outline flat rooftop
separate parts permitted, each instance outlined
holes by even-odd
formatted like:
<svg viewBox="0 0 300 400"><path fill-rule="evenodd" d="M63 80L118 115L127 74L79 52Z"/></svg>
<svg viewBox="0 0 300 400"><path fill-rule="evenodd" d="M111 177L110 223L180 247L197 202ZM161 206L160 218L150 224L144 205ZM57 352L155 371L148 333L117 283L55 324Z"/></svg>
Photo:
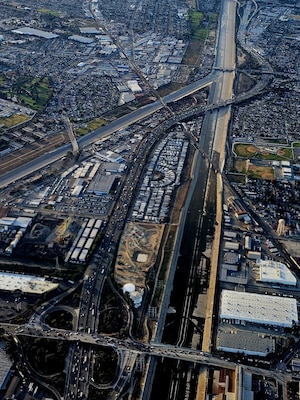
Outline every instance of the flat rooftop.
<svg viewBox="0 0 300 400"><path fill-rule="evenodd" d="M297 301L293 298L280 297L246 292L241 292L230 290L223 290L221 294L220 315L221 319L235 320L237 324L240 321L260 324L286 327L290 327L293 325L293 321L298 321Z"/></svg>
<svg viewBox="0 0 300 400"><path fill-rule="evenodd" d="M264 333L259 332L251 330L239 329L235 327L223 325L219 325L217 335L217 349L221 351L233 352L237 352L244 353L249 355L266 356L270 352L275 351L275 340L271 336Z"/></svg>
<svg viewBox="0 0 300 400"><path fill-rule="evenodd" d="M54 33L49 32L36 29L28 27L22 27L24 28L19 28L12 31L14 33L25 35L30 35L40 37L47 39L52 39L58 37L58 35Z"/></svg>
<svg viewBox="0 0 300 400"><path fill-rule="evenodd" d="M8 291L12 292L20 289L23 293L34 294L42 294L49 291L54 290L59 285L50 281L46 281L44 277L38 277L27 275L7 273L0 273L0 291Z"/></svg>
<svg viewBox="0 0 300 400"><path fill-rule="evenodd" d="M260 276L259 280L262 282L266 282L277 283L281 284L286 285L296 286L297 282L296 278L286 265L280 262L272 260L261 260L258 264L260 269Z"/></svg>
<svg viewBox="0 0 300 400"><path fill-rule="evenodd" d="M87 44L93 43L94 41L94 39L86 37L79 35L71 35L73 36L69 36L68 39L76 41Z"/></svg>
<svg viewBox="0 0 300 400"><path fill-rule="evenodd" d="M96 194L108 194L111 189L113 184L115 180L115 176L113 175L97 175L94 179L89 185L87 189L87 192L93 192Z"/></svg>

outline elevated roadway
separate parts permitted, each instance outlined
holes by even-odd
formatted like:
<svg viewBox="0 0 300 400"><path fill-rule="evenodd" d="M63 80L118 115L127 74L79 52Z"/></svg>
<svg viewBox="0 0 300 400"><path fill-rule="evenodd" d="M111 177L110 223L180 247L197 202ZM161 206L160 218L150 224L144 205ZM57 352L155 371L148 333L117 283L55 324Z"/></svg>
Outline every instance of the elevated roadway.
<svg viewBox="0 0 300 400"><path fill-rule="evenodd" d="M235 69L236 65L235 60L236 55L235 38L236 10L236 2L233 0L224 0L222 3L220 24L219 28L217 53L214 67L220 68L219 77L215 83L211 101L212 103L225 102L230 102L222 108L215 111L209 117L208 125L213 127L214 131L213 152L214 157L219 160L217 167L220 172L217 177L216 210L216 220L217 224L215 229L214 240L212 251L211 266L210 283L208 293L205 328L204 329L203 350L210 351L212 331L212 320L215 297L215 291L217 274L222 218L222 172L225 160L225 150L229 120L231 115L231 108L230 104L233 96L233 87L235 76ZM215 173L211 169L208 173Z"/></svg>
<svg viewBox="0 0 300 400"><path fill-rule="evenodd" d="M69 136L71 143L74 156L75 155L77 155L79 151L79 147L73 130L72 125L68 117L66 115L63 120L64 122L65 128Z"/></svg>
<svg viewBox="0 0 300 400"><path fill-rule="evenodd" d="M126 115L119 118L105 126L95 130L81 137L77 140L78 146L80 150L98 140L143 119L161 109L164 107L162 101L157 101L142 107ZM42 156L27 163L15 169L0 176L0 188L8 185L60 159L74 149L71 143L62 146L50 152L46 153ZM164 97L163 99L166 104L168 103L175 102L208 86L210 86L215 78L216 72L212 71L210 75L175 92Z"/></svg>
<svg viewBox="0 0 300 400"><path fill-rule="evenodd" d="M60 330L45 330L37 324L29 324L14 331L13 335L23 335L40 336L90 345L112 346L122 357L119 381L114 387L117 392L124 388L124 382L129 378L125 365L132 366L131 361L123 363L125 354L125 360L134 360L135 356L128 357L128 353L142 354L160 357L167 357L195 363L199 363L205 367L211 366L227 368L235 368L235 364L215 357L210 352L213 308L214 300L214 289L218 256L218 243L220 232L219 227L215 234L215 250L212 262L212 271L209 297L203 347L203 352L194 350L157 344L147 347L140 343L131 340L121 341L95 334L96 324L96 318L90 310L92 303L100 300L100 290L96 297L86 295L86 289L84 289L82 301L87 301L86 307L81 301L80 308L80 315L85 306L85 315L79 318L79 329L82 325L85 331L67 332ZM224 153L232 96L233 81L235 76L235 13L236 4L234 0L224 0L222 4L218 38L218 43L214 68L207 77L163 98L165 104L175 102L207 86L212 86L208 106L212 112L207 114L203 127L203 145L207 154L212 158L217 154L219 162L219 170L222 171L224 160ZM103 137L132 124L150 115L164 107L162 101L156 101L114 121L108 125L98 129L77 140L80 150ZM4 175L0 178L0 187L5 186L59 159L72 149L71 143L53 151L11 172ZM220 173L218 174L217 219L220 228L222 182ZM87 394L88 378L93 373L89 369L85 375L85 382L76 382L76 390L83 388L83 392ZM67 379L65 399L72 398L72 394L69 395L72 381L70 366ZM80 347L72 359L79 363L82 361L82 350ZM206 178L209 182L211 170L208 168Z"/></svg>
<svg viewBox="0 0 300 400"><path fill-rule="evenodd" d="M199 141L200 159L205 155L205 159L198 160L193 181L198 181L198 176L201 170L201 178L196 190L192 185L190 190L195 192L194 197L201 211L197 221L197 231L202 229L206 206L210 198L216 198L216 214L215 219L217 223L215 227L214 240L212 251L210 279L207 302L207 306L202 349L205 353L210 354L212 343L212 325L215 301L215 292L221 231L222 213L222 174L225 158L225 147L233 97L233 85L235 77L235 21L236 3L232 0L223 0L221 9L216 57L214 68L215 78L211 86L208 104L205 108L206 112ZM183 343L186 339L186 320L192 311L191 306L192 293L187 290L182 312L182 320L179 330L178 343ZM203 368L199 381L203 388L203 383L208 381L207 369ZM194 223L183 215L182 224L190 224L191 230ZM196 398L205 398L205 391L201 390ZM191 272L197 258L197 253L192 258ZM164 319L162 312L159 317L158 329ZM197 247L197 235L194 228L195 238L191 238ZM216 181L216 190L211 183ZM186 200L185 209L190 207ZM155 342L159 341L159 337L156 335ZM169 304L167 295L164 300ZM145 393L145 399L149 398ZM171 385L174 388L173 381ZM172 265L176 264L176 260Z"/></svg>
<svg viewBox="0 0 300 400"><path fill-rule="evenodd" d="M6 323L1 323L0 327L3 328L8 335L18 336L43 337L48 339L68 341L76 343L79 342L85 345L101 346L113 348L117 352L122 353L121 370L118 375L120 379L122 373L122 369L128 370L128 366L132 369L139 355L169 358L200 364L206 366L221 368L235 369L238 364L259 375L265 375L272 374L273 377L279 379L286 378L290 378L292 373L279 370L280 364L277 369L267 370L263 368L246 365L218 357L209 352L200 351L185 347L175 346L167 344L157 343L150 345L131 339L121 339L112 337L107 335L91 334L85 332L79 333L72 331L53 328L42 329L40 326L32 324L19 325ZM111 386L117 386L117 378ZM299 348L300 344L298 343L294 345ZM297 372L294 377L298 377ZM83 364L87 363L84 360Z"/></svg>

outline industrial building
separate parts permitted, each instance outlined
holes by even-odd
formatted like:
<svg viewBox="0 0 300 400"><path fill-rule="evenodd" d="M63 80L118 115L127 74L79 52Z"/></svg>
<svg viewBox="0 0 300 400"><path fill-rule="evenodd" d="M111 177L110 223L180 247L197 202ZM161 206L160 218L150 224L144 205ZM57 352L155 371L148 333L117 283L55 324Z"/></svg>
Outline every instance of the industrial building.
<svg viewBox="0 0 300 400"><path fill-rule="evenodd" d="M92 26L90 27L81 27L79 28L80 32L80 33L87 34L98 34L101 32L98 29Z"/></svg>
<svg viewBox="0 0 300 400"><path fill-rule="evenodd" d="M295 298L291 298L258 294L254 293L234 291L232 290L222 290L220 304L220 311L219 316L221 321L233 324L247 325L247 323L283 327L292 327L294 322L298 322L297 302Z"/></svg>
<svg viewBox="0 0 300 400"><path fill-rule="evenodd" d="M246 223L250 223L251 221L250 217L241 203L239 199L235 198L231 198L229 202L230 206L232 209L236 218L239 220L243 220Z"/></svg>
<svg viewBox="0 0 300 400"><path fill-rule="evenodd" d="M263 282L279 284L293 286L297 286L297 280L296 278L286 265L280 262L272 260L261 260L256 264L259 268L259 281Z"/></svg>
<svg viewBox="0 0 300 400"><path fill-rule="evenodd" d="M257 261L261 259L261 251L248 251L247 254L247 258L250 260L255 260Z"/></svg>
<svg viewBox="0 0 300 400"><path fill-rule="evenodd" d="M90 44L94 42L94 39L85 37L80 35L71 35L73 36L69 36L68 39L71 40L77 41L84 44Z"/></svg>
<svg viewBox="0 0 300 400"><path fill-rule="evenodd" d="M44 31L41 30L28 27L22 27L24 28L19 28L11 31L14 33L24 35L28 35L40 37L47 39L50 39L57 38L59 35L50 32Z"/></svg>
<svg viewBox="0 0 300 400"><path fill-rule="evenodd" d="M110 150L102 150L100 151L95 153L95 156L102 160L103 161L107 162L120 163L125 160L117 153L114 152Z"/></svg>
<svg viewBox="0 0 300 400"><path fill-rule="evenodd" d="M0 237L2 246L0 248L0 252L10 256L14 250L21 240L23 236L27 229L31 226L33 219L29 217L25 217L19 216L21 217L4 217L0 219Z"/></svg>
<svg viewBox="0 0 300 400"><path fill-rule="evenodd" d="M89 185L86 191L88 193L92 193L96 195L104 195L109 194L115 180L115 176L109 175L98 175Z"/></svg>
<svg viewBox="0 0 300 400"><path fill-rule="evenodd" d="M120 174L124 172L126 168L126 164L124 163L106 162L108 163L104 163L103 168L106 172L111 173L116 173Z"/></svg>
<svg viewBox="0 0 300 400"><path fill-rule="evenodd" d="M84 264L87 260L88 255L100 229L102 224L102 220L91 218L92 219L85 220L74 241L71 248L68 252L65 258L65 262Z"/></svg>
<svg viewBox="0 0 300 400"><path fill-rule="evenodd" d="M127 85L130 90L134 93L140 93L142 92L142 88L141 88L136 80L129 80L131 81L127 81Z"/></svg>
<svg viewBox="0 0 300 400"><path fill-rule="evenodd" d="M44 280L46 278L27 275L1 272L0 275L0 291L13 292L19 290L24 293L35 294L39 295L53 290L57 288L58 284L50 281Z"/></svg>
<svg viewBox="0 0 300 400"><path fill-rule="evenodd" d="M264 357L269 353L275 351L275 341L274 337L265 334L265 333L236 328L232 329L232 326L228 326L219 326L217 335L216 344L217 350L229 352L234 353L243 353L249 355Z"/></svg>
<svg viewBox="0 0 300 400"><path fill-rule="evenodd" d="M240 247L240 243L238 242L226 241L224 244L224 250L227 251L238 251Z"/></svg>
<svg viewBox="0 0 300 400"><path fill-rule="evenodd" d="M27 229L27 228L32 222L32 218L28 217L23 217L19 216L21 217L5 217L0 219L0 230L2 230L2 229L6 230L10 227L15 228L20 228Z"/></svg>

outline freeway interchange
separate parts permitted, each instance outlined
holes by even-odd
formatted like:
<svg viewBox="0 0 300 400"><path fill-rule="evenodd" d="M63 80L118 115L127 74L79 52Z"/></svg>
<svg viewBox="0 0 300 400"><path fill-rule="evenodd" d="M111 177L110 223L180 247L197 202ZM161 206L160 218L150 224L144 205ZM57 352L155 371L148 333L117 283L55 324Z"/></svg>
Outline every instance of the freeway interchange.
<svg viewBox="0 0 300 400"><path fill-rule="evenodd" d="M108 125L91 132L78 139L78 144L80 149L90 145L94 142L130 125L146 117L163 108L164 104L158 100L158 101L142 107L112 122ZM47 152L42 156L29 162L24 165L4 174L0 178L0 188L8 185L56 161L60 159L70 151L72 151L72 147L71 143L60 147L48 153ZM213 71L209 76L198 82L193 83L177 92L170 94L164 98L164 103L175 102L211 84L216 73Z"/></svg>
<svg viewBox="0 0 300 400"><path fill-rule="evenodd" d="M121 391L130 378L130 376L135 367L136 360L139 358L144 358L148 356L174 359L192 363L198 363L204 366L209 367L224 368L233 369L237 367L237 363L224 358L215 356L208 352L204 352L185 347L171 345L158 343L146 344L131 338L123 339L115 338L105 335L91 334L84 332L74 332L74 331L50 328L45 324L40 325L32 322L24 325L19 325L2 323L1 326L7 333L13 335L17 338L20 335L32 337L43 337L54 340L65 340L73 344L71 353L72 363L69 362L69 367L71 371L69 378L69 387L63 398L72 398L74 383L76 383L76 391L80 390L84 391L84 386L89 378L90 369L89 358L96 346L104 346L109 347L118 352L119 360L119 372L111 384L94 385L99 388L110 388ZM246 369L258 375L272 376L282 382L289 377L290 373L278 370L267 371L262 367L245 366ZM89 384L93 384L93 380L90 380Z"/></svg>
<svg viewBox="0 0 300 400"><path fill-rule="evenodd" d="M17 327L7 324L0 325L8 332L15 336L22 335L27 335L35 337L44 337L55 340L66 340L72 343L71 350L66 367L66 381L63 399L67 400L77 398L87 399L89 386L94 384L91 379L92 372L93 345L107 346L112 348L118 353L119 361L119 373L111 386L116 396L121 393L134 368L138 358L142 360L145 356L167 357L205 365L226 368L235 368L236 364L213 356L209 351L201 352L187 348L165 345L159 343L147 344L136 341L131 337L124 340L116 339L97 333L99 316L97 312L100 303L102 290L107 277L112 267L113 258L108 255L110 239L102 243L94 258L94 263L89 266L83 284L79 308L76 312L76 326L73 331L66 331L49 328L42 321L42 316L57 306L53 302L39 315L35 314L27 325ZM215 64L213 69L207 77L163 98L163 101L158 100L112 122L108 125L91 132L78 140L78 147L82 149L103 137L132 124L163 108L169 103L173 103L207 86L211 87L208 105L200 110L207 113L202 127L206 134L201 135L201 146L211 160L217 153L219 162L218 169L222 171L225 157L224 153L228 124L230 116L230 105L238 99L233 99L233 83L235 76L235 24L236 2L232 0L223 0L220 18ZM0 187L4 187L58 160L69 152L72 148L70 144L61 147L0 177ZM117 214L127 212L120 204L119 210L115 212L115 219L108 223L109 239L115 238L116 243L118 235L116 227ZM188 113L175 116L170 116L171 124L189 117ZM209 182L211 170L207 165L206 170L206 187ZM165 314L161 313L158 325L162 330ZM132 324L132 313L128 310L128 324ZM123 203L130 204L130 195L125 202L122 198ZM252 368L256 373L262 372L259 368ZM164 307L165 313L168 298L166 298ZM210 336L212 327L207 328ZM133 173L136 177L137 183L139 176ZM208 310L211 315L213 310ZM283 373L275 372L279 375ZM53 394L57 397L54 390Z"/></svg>

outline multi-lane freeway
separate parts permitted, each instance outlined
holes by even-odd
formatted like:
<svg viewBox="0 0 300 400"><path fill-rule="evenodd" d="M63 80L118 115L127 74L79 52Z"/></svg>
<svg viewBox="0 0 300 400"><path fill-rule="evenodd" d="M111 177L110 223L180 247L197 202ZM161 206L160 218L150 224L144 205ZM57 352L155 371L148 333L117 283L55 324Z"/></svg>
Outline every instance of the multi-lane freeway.
<svg viewBox="0 0 300 400"><path fill-rule="evenodd" d="M97 334L97 311L101 297L101 291L111 262L107 262L104 273L102 268L94 266L89 269L88 278L84 281L81 300L78 312L78 326L74 331L50 330L41 324L41 320L36 319L25 326L16 328L6 325L5 329L15 335L20 334L24 335L41 336L74 342L67 371L64 399L81 398L86 398L91 375L92 345L112 346L119 354L120 360L120 372L117 379L114 383L113 388L117 393L122 390L136 359L137 354L174 358L210 366L229 368L235 368L235 364L213 356L208 352L201 352L189 349L157 344L149 346L129 339L121 341ZM98 129L82 137L78 141L79 148L82 149L103 137L132 124L162 109L166 104L175 102L207 86L211 86L208 108L209 112L205 119L201 139L201 144L211 159L216 152L219 156L219 170L222 170L227 127L230 115L230 104L233 93L233 82L235 75L235 24L236 2L232 0L223 0L221 10L214 68L208 76L181 89L163 98L163 101L158 100L112 122L106 126ZM72 150L71 144L61 147L38 158L0 177L0 187L3 187L28 175L63 157L67 152ZM208 167L203 181L208 182L210 172ZM86 343L87 347L83 348L80 343ZM115 232L113 228L111 232L111 238ZM174 116L169 115L176 123ZM220 110L218 103L223 105Z"/></svg>
<svg viewBox="0 0 300 400"><path fill-rule="evenodd" d="M199 363L207 366L233 369L237 366L237 361L231 361L222 357L213 355L209 352L204 352L186 347L174 346L169 344L153 343L150 345L130 338L124 339L116 338L106 335L91 334L86 332L76 332L69 330L57 329L44 325L42 329L38 324L31 323L20 325L5 323L1 323L0 327L4 329L7 333L17 336L22 335L33 337L44 337L48 339L69 341L78 344L79 342L85 345L110 347L119 352L122 360L121 371L123 364L127 370L129 366L132 368L137 355L144 355L171 358L194 363ZM279 369L267 371L260 367L248 366L246 367L252 369L253 373L264 375L271 374L280 380L284 376L290 376L290 373ZM84 353L82 357L81 364L88 364L86 356L86 352L81 349L81 353ZM299 348L299 342L294 345ZM116 385L116 379L112 385Z"/></svg>
<svg viewBox="0 0 300 400"><path fill-rule="evenodd" d="M164 107L164 104L158 100L157 101L142 107L126 115L119 118L105 126L93 131L78 139L77 142L80 150L87 146L100 139L143 119ZM44 155L0 176L0 188L21 179L30 174L60 159L73 149L71 143L62 146L50 152L45 151ZM199 81L193 83L188 86L168 95L163 99L164 103L175 102L208 86L212 83L217 74L216 71L212 71L211 74Z"/></svg>

